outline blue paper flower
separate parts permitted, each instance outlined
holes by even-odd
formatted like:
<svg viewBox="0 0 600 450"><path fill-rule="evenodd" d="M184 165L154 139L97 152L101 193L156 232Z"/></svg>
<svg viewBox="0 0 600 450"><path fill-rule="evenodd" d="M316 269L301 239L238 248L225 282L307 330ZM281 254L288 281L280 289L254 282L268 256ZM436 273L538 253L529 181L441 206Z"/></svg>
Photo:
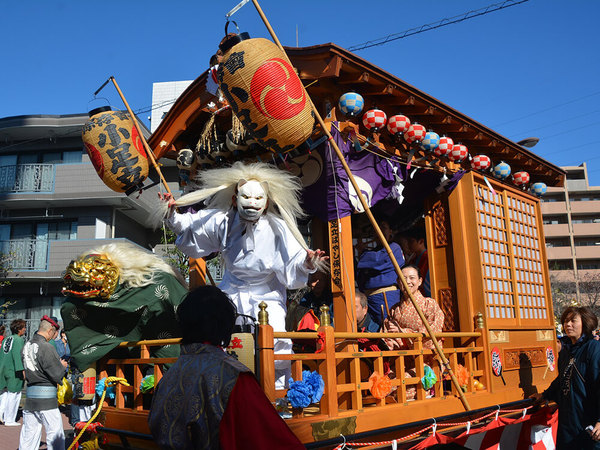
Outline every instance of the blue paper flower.
<svg viewBox="0 0 600 450"><path fill-rule="evenodd" d="M324 381L322 377L318 372L314 371L313 372L307 371L303 371L303 381L310 385L312 389L312 403L316 403L319 402L324 392L325 385Z"/></svg>
<svg viewBox="0 0 600 450"><path fill-rule="evenodd" d="M319 402L323 394L325 385L322 376L316 372L303 371L301 381L296 381L290 379L287 396L292 407L306 407L313 403Z"/></svg>
<svg viewBox="0 0 600 450"><path fill-rule="evenodd" d="M437 378L433 370L430 366L426 365L424 367L424 375L421 380L423 386L425 390L429 390L430 389L434 386L437 381Z"/></svg>
<svg viewBox="0 0 600 450"><path fill-rule="evenodd" d="M98 397L101 397L104 390L105 380L106 382L106 377L97 381L95 392ZM114 386L109 386L107 389L106 398L107 396L110 400L114 399L116 395L116 391Z"/></svg>

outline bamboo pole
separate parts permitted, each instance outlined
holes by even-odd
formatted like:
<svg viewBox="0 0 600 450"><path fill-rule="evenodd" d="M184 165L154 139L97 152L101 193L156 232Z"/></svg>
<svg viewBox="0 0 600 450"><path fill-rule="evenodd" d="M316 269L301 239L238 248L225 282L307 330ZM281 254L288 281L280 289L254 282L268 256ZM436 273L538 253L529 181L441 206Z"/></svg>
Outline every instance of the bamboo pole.
<svg viewBox="0 0 600 450"><path fill-rule="evenodd" d="M326 134L328 139L348 177L354 188L368 218L392 262L399 279L422 322L426 329L429 338L431 339L437 353L449 374L464 407L467 411L471 410L467 400L457 379L450 366L449 362L423 313L409 289L405 279L388 243L377 223L348 165L347 164L341 151L337 145L307 91L306 94L307 98L311 105L313 111L318 122ZM276 45L281 49L289 63L292 64L288 56L265 15L257 0L252 0L255 7Z"/></svg>
<svg viewBox="0 0 600 450"><path fill-rule="evenodd" d="M111 76L109 80L112 81L128 112L137 130L139 136L145 148L152 165L157 172L168 194L172 195L167 183L157 163L153 153L142 133L142 132L136 118L118 85L114 76Z"/></svg>

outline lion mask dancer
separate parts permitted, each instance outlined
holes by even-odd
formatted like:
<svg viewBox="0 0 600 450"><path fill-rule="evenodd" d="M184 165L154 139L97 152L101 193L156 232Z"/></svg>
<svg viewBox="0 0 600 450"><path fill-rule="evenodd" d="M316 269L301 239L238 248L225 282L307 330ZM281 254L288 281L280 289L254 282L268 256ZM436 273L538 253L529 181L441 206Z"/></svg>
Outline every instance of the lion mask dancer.
<svg viewBox="0 0 600 450"><path fill-rule="evenodd" d="M204 171L199 176L201 188L174 201L168 197L157 214L168 218L168 225L177 235L176 245L186 255L193 258L202 258L214 252L221 252L225 265L225 273L219 287L232 298L239 313L257 318L260 302L265 301L268 307L269 321L275 331L285 331L286 299L286 289L296 289L306 285L308 274L327 264L321 250L309 250L296 224L296 219L304 214L298 201L301 185L298 178L269 164L262 163L244 164L236 161L232 166ZM179 213L172 207L193 205L203 201L207 207L197 212ZM279 380L278 387L283 387L283 381L289 365L286 361L277 361L276 370ZM291 353L291 342L279 338L275 343L275 353Z"/></svg>
<svg viewBox="0 0 600 450"><path fill-rule="evenodd" d="M62 316L71 351L72 362L82 371L123 342L147 339L162 339L180 336L175 317L175 310L187 292L186 288L177 278L172 268L160 258L131 244L115 243L93 249L81 255L70 263L64 275L63 293L67 298L61 309ZM153 355L161 357L178 356L178 346L157 347Z"/></svg>

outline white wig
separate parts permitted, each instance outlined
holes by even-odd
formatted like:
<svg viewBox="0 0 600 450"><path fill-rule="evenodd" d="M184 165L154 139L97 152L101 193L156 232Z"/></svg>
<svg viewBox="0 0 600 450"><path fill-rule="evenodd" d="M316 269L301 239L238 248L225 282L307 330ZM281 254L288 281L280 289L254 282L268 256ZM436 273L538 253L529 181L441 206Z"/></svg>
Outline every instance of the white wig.
<svg viewBox="0 0 600 450"><path fill-rule="evenodd" d="M245 164L241 162L235 162L232 166L202 171L197 178L201 189L182 196L175 202L176 206L188 206L204 201L208 208L227 210L232 207L232 198L236 193L237 185L240 180L255 180L268 186L266 194L269 200L268 212L277 216L284 220L294 236L303 248L308 248L297 226L297 219L305 215L300 205L299 197L302 187L299 178L286 171L281 170L269 164L257 162L258 163ZM152 215L154 223L162 221L168 214L168 207L166 202L162 202L161 208Z"/></svg>
<svg viewBox="0 0 600 450"><path fill-rule="evenodd" d="M132 244L123 242L124 243L113 243L94 248L80 255L80 258L90 254L95 254L104 255L114 263L119 269L119 283L126 288L128 287L139 288L154 283L154 277L157 272L165 272L181 280L175 272L173 268L162 259L154 254Z"/></svg>

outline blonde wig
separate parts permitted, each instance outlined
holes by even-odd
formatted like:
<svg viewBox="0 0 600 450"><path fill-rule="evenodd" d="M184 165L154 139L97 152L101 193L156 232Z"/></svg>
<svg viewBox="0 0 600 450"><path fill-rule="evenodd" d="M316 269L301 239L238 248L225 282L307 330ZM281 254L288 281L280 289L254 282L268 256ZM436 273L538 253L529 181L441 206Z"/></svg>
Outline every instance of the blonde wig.
<svg viewBox="0 0 600 450"><path fill-rule="evenodd" d="M153 283L156 272L165 272L172 275L181 280L172 267L159 257L132 244L123 242L124 243L113 243L94 248L80 255L79 259L89 254L97 254L106 256L109 259L118 267L120 273L119 278L119 283L125 287L139 288Z"/></svg>

